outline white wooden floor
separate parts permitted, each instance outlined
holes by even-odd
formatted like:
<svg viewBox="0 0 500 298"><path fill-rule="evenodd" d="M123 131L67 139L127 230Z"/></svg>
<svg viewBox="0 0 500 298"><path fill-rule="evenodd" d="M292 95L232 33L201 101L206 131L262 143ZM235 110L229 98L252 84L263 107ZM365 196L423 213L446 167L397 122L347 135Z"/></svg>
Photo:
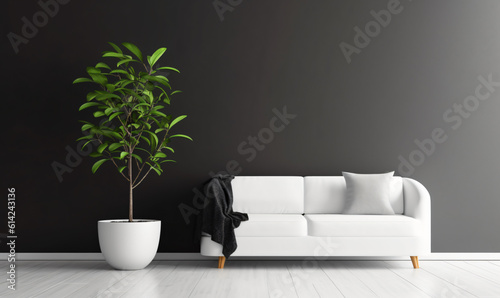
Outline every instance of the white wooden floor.
<svg viewBox="0 0 500 298"><path fill-rule="evenodd" d="M48 297L52 298L67 297L75 298L80 297L173 297L177 298L188 297L267 297L271 298L290 297L358 297L362 298L377 297L500 297L500 261L420 261L421 269L414 270L410 261L310 261L227 261L225 270L216 269L217 261L155 261L143 271L113 271L105 262L89 261L35 261L17 262L17 291L7 289L6 274L8 262L1 262L4 274L1 279L0 297Z"/></svg>

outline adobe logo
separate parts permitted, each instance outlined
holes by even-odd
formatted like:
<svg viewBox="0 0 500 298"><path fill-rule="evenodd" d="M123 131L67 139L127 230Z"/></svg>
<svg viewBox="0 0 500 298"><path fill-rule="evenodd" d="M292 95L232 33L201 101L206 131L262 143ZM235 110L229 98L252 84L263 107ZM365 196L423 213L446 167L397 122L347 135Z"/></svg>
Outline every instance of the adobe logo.
<svg viewBox="0 0 500 298"><path fill-rule="evenodd" d="M16 55L19 51L20 44L28 44L30 39L34 38L38 33L39 29L47 25L50 19L56 16L59 11L60 5L64 5L70 2L70 0L49 0L45 1L41 0L37 2L41 9L33 14L30 20L27 17L23 16L21 20L23 24L21 28L21 33L17 34L13 32L8 32L7 37Z"/></svg>

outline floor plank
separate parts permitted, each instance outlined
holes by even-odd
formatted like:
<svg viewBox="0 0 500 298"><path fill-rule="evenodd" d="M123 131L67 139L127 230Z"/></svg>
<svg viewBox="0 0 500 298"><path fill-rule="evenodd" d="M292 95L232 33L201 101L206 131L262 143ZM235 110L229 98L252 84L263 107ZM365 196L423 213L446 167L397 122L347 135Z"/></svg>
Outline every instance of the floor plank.
<svg viewBox="0 0 500 298"><path fill-rule="evenodd" d="M126 296L127 294L134 295L132 294L138 295L135 297L142 297L142 292L158 284L162 280L169 276L179 264L179 262L155 262L148 267L146 272L143 270L131 271L131 274L123 279L116 279L114 283L109 287L101 290L94 298L109 297L119 297Z"/></svg>
<svg viewBox="0 0 500 298"><path fill-rule="evenodd" d="M263 263L267 271L267 277L268 289L269 297L274 298L298 298L298 295L295 289L293 282L292 276L288 269L289 262L277 261L268 261Z"/></svg>
<svg viewBox="0 0 500 298"><path fill-rule="evenodd" d="M189 297L194 288L201 278L204 272L208 267L203 262L193 261L183 261L182 265L178 265L172 268L172 266L165 266L161 263L155 266L155 272L168 271L170 272L167 274L151 274L147 280L138 283L120 297L134 298L139 297L148 297L152 298L159 297Z"/></svg>
<svg viewBox="0 0 500 298"><path fill-rule="evenodd" d="M420 261L421 269L412 269L410 261L321 261L310 258L302 261L227 261L225 269L216 269L217 261L153 261L145 270L127 271L114 270L103 261L55 261L17 262L17 279L19 283L16 292L7 289L6 280L1 281L0 297L46 297L97 298L132 297L136 298L175 297L183 298L266 297L272 298L327 297L390 297L500 297L500 261ZM4 261L0 263L7 268L8 263Z"/></svg>
<svg viewBox="0 0 500 298"><path fill-rule="evenodd" d="M39 294L30 297L38 298L57 297L73 297L72 294L77 291L83 288L88 284L86 283L60 283Z"/></svg>
<svg viewBox="0 0 500 298"><path fill-rule="evenodd" d="M488 261L491 263L495 265L500 266L500 261Z"/></svg>
<svg viewBox="0 0 500 298"><path fill-rule="evenodd" d="M80 278L76 276L72 279L64 282L75 282L79 280L84 280L88 283L83 287L71 293L71 298L103 297L110 297L105 294L109 288L113 287L113 285L128 278L132 274L137 271L115 270L105 263L104 262L104 266L97 268L91 272L88 272L87 276ZM149 266L140 271L146 271L151 270Z"/></svg>
<svg viewBox="0 0 500 298"><path fill-rule="evenodd" d="M8 289L0 289L0 297L6 297L11 296L16 297L17 294L22 293L22 297L31 297L37 295L46 291L67 279L74 274L80 272L84 272L97 265L97 262L92 263L80 261L73 261L69 262L63 261L58 261L54 262L47 262L41 267L35 270L29 279L21 275L18 276L19 282L14 293Z"/></svg>
<svg viewBox="0 0 500 298"><path fill-rule="evenodd" d="M290 272L294 286L298 296L306 298L319 297L344 297L337 287L320 267L320 261L311 258L303 261L298 261L292 262L287 267Z"/></svg>
<svg viewBox="0 0 500 298"><path fill-rule="evenodd" d="M112 279L108 278L108 286L104 287L97 292L96 295L90 297L98 298L105 297L118 297L122 295L128 291L134 286L138 283L145 282L142 278L147 278L148 274L149 276L160 273L157 271L163 271L168 273L169 271L163 267L168 266L172 268L172 269L179 263L174 261L165 261L161 262L157 261L153 261L149 266L142 270L128 271L115 271L113 274L114 278ZM162 264L163 268L157 268L158 264Z"/></svg>
<svg viewBox="0 0 500 298"><path fill-rule="evenodd" d="M500 297L500 287L496 284L475 274L458 267L445 262L427 261L421 263L421 268L430 273L435 275L440 278L478 297Z"/></svg>
<svg viewBox="0 0 500 298"><path fill-rule="evenodd" d="M226 270L229 268L221 269L217 269L217 260L208 263L209 268L207 268L194 289L190 297L227 297L228 293L226 289L230 281L230 277L232 273L232 269Z"/></svg>
<svg viewBox="0 0 500 298"><path fill-rule="evenodd" d="M453 261L448 261L447 263L460 268L466 271L486 279L497 284L500 288L500 266L496 266L487 262L475 262Z"/></svg>
<svg viewBox="0 0 500 298"><path fill-rule="evenodd" d="M421 290L386 268L385 265L378 261L346 261L345 264L354 275L359 279L372 291L379 297L393 297L397 298L404 297L414 297L418 298L430 296Z"/></svg>
<svg viewBox="0 0 500 298"><path fill-rule="evenodd" d="M422 268L427 268L422 265L420 269L413 269L408 261L385 261L384 264L393 272L424 292L431 297L441 298L442 297L477 297L470 293L430 273Z"/></svg>
<svg viewBox="0 0 500 298"><path fill-rule="evenodd" d="M364 297L368 298L373 297L377 297L373 291L369 288L349 270L344 261L327 261L320 264L322 269L330 279L337 287L340 290L344 297L354 297L352 298Z"/></svg>
<svg viewBox="0 0 500 298"><path fill-rule="evenodd" d="M500 276L500 266L498 265L493 264L491 261L466 261L466 263L476 266L477 266L489 272L498 276Z"/></svg>
<svg viewBox="0 0 500 298"><path fill-rule="evenodd" d="M227 260L224 269L215 269L211 266L208 270L212 272L215 270L220 270L227 271L225 275L221 276L226 285L220 285L223 290L220 297L255 297L255 298L262 297L268 297L268 287L266 275L267 275L266 269L262 261L235 261ZM198 283L196 290L191 297L218 297L220 296L200 296L198 291L207 286L202 279L203 284Z"/></svg>

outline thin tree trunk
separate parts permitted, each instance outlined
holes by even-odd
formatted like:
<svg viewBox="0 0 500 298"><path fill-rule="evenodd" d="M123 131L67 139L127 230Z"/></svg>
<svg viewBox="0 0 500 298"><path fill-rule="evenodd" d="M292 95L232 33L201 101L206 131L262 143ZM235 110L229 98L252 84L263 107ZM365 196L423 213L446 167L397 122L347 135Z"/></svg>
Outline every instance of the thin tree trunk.
<svg viewBox="0 0 500 298"><path fill-rule="evenodd" d="M128 164L129 174L129 222L132 222L133 220L133 190L132 163L132 156L133 155L129 154L129 160Z"/></svg>

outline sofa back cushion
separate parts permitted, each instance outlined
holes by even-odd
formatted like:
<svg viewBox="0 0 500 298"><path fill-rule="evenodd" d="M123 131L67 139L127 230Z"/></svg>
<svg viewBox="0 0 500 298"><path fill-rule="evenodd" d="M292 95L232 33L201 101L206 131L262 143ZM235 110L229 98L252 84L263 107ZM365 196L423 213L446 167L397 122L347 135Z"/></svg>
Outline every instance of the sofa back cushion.
<svg viewBox="0 0 500 298"><path fill-rule="evenodd" d="M236 176L232 181L233 198L234 196L233 207L234 211L249 213L272 214L277 214L281 213L288 214L300 214L304 213L304 177L286 176Z"/></svg>
<svg viewBox="0 0 500 298"><path fill-rule="evenodd" d="M333 214L341 214L343 210L346 199L346 184L343 176L306 176L304 179L304 205L305 213L316 214L326 213ZM391 183L390 202L395 214L403 214L404 208L403 186L402 177L393 177Z"/></svg>

